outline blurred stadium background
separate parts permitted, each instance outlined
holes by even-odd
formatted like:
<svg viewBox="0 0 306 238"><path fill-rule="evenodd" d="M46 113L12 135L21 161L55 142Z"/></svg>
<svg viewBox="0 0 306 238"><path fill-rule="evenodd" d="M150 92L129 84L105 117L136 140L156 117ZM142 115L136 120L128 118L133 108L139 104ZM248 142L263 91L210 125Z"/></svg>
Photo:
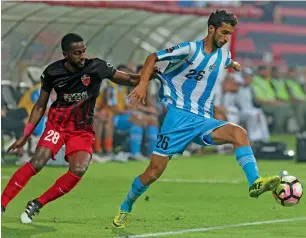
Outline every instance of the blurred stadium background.
<svg viewBox="0 0 306 238"><path fill-rule="evenodd" d="M278 173L280 169L286 169L305 180L305 165L294 162L306 160L306 1L230 1L154 1L136 2L114 1L27 1L23 2L1 1L1 117L2 185L6 184L8 178L17 166L29 160L35 149L35 145L44 128L45 117L27 146L15 154L6 154L5 150L22 132L30 111L39 94L39 79L44 67L51 62L61 58L60 39L68 32L78 33L86 40L88 57L101 57L117 66L120 70L134 72L141 70L141 65L150 53L186 41L192 41L206 36L208 15L217 8L225 8L233 11L238 17L240 22L237 30L228 46L232 52L233 59L239 61L245 69L240 73L228 72L220 81L215 100L215 116L241 125L247 129L257 158L264 161L259 163L266 173ZM151 140L149 126L160 126L166 111L158 101L156 95L159 85L157 80L151 83L147 105L134 115L133 123L142 128L140 138L140 153L134 153L131 144L133 137L131 130L122 130L113 119L120 110L128 113L124 98L130 89L115 86L104 79L101 89L101 95L98 99L96 109L96 140L93 158L93 162L106 164L102 166L95 164L87 179L98 178L102 180L108 176L110 195L119 202L134 175L142 171L149 157ZM217 173L213 179L244 179L238 172L232 172L227 175L228 169L237 170L232 154L234 149L228 145L212 148L200 148L195 145L190 145L182 157L172 164L177 171L171 170L168 175L171 183L171 178L181 178L208 181L213 170ZM11 238L24 234L22 229L11 224L3 228ZM65 166L64 149L58 153L56 162L52 161L48 165ZM285 237L301 236L305 234L288 229ZM58 174L63 168L48 170L45 176L55 178L53 173ZM110 186L118 186L117 181L122 181L124 186L118 190L119 196ZM16 199L14 214L25 201ZM101 210L110 219L115 210ZM164 184L154 190L161 192L170 189ZM143 230L139 227L134 231L139 233L155 231L147 228ZM276 211L270 219L283 217L283 213ZM91 186L89 182L85 190L85 184L78 189L89 192ZM183 169L189 166L193 174L185 174ZM240 199L236 196L224 199L224 206L228 207L225 200ZM45 186L44 181L35 181L36 186ZM255 237L268 237L263 233L256 233ZM196 170L200 166L204 167L206 161L206 169L202 171ZM53 216L51 209L45 214ZM293 214L290 209L284 216ZM223 217L221 210L216 216ZM78 211L68 211L76 215ZM156 211L156 219L161 215ZM40 236L47 237L43 231ZM165 223L170 229L172 224ZM65 234L58 233L58 238ZM166 65L160 64L162 70ZM109 200L101 200L108 204ZM238 233L230 237L238 237ZM98 237L89 235L84 237ZM221 171L216 170L217 165ZM225 192L227 187L223 184Z"/></svg>
<svg viewBox="0 0 306 238"><path fill-rule="evenodd" d="M202 38L206 35L208 15L218 7L225 7L235 12L239 18L240 24L227 47L231 48L233 58L241 63L244 68L243 72L238 74L229 73L222 79L216 97L216 117L241 124L249 130L250 139L254 144L271 142L270 135L283 134L283 138L277 137L281 143L296 140L294 134L305 131L306 105L306 64L305 60L306 52L305 44L306 40L305 22L306 16L306 2L258 1L249 2L239 1L223 1L219 3L204 1L151 1L141 2L97 1L93 2L81 1L47 1L23 2L3 1L1 5L2 21L1 84L3 149L15 136L19 134L39 92L37 85L42 71L47 64L61 58L60 39L65 33L76 32L84 37L88 45L87 53L89 57L99 57L108 61L117 66L122 70L137 72L148 54L163 48L168 48L178 43ZM105 149L115 155L115 148L110 149L109 141L104 141L111 133L118 137L114 145L117 149L129 153L131 149L123 143L129 140L129 132L122 132L113 125L110 118L116 115L116 105L110 105L111 98L106 98L110 89L124 96L120 89L104 81L97 107L97 140L100 145L96 145L97 159L105 155ZM150 91L151 113L146 110L146 125L141 125L145 132L151 121L157 119L159 126L165 111L156 99L156 92L159 86L158 82L153 82ZM27 150L19 152L19 156L29 157L35 146L35 138ZM242 103L248 93L244 88L249 88L253 91L248 106ZM273 144L274 149L282 153L286 149L284 144ZM203 149L191 146L187 151L187 155L194 152L202 153ZM44 122L35 134L37 139L43 130ZM245 78L249 78L253 81L250 86L246 85ZM227 152L225 147L216 148L220 153ZM143 136L142 146L146 146L148 139ZM143 152L142 159L150 155ZM113 126L113 132L106 129ZM271 157L283 157L276 154ZM126 139L121 139L123 133ZM119 106L126 109L124 104ZM297 150L293 145L291 149ZM126 153L124 157L130 157Z"/></svg>

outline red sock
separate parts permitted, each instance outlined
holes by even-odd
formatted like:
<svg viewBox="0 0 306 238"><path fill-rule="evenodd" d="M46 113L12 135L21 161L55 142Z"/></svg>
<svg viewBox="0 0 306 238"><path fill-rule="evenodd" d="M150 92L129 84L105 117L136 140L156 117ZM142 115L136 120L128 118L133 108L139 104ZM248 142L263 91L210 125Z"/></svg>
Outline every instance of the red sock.
<svg viewBox="0 0 306 238"><path fill-rule="evenodd" d="M27 163L17 170L13 176L12 176L3 192L1 198L1 206L6 207L11 200L19 193L28 182L32 176L36 175L37 172L35 170L29 162L27 162Z"/></svg>
<svg viewBox="0 0 306 238"><path fill-rule="evenodd" d="M75 175L68 171L68 172L59 178L51 188L50 188L43 194L37 199L42 205L44 205L62 196L67 193L73 188L74 188L81 179L81 177Z"/></svg>

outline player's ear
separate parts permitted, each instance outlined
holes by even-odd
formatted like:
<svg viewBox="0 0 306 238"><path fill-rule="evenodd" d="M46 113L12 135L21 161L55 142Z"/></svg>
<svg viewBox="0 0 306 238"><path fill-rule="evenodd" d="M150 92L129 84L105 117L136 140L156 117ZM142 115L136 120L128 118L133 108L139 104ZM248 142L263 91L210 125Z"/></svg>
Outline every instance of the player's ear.
<svg viewBox="0 0 306 238"><path fill-rule="evenodd" d="M69 57L68 56L67 52L65 52L63 51L62 53L65 58Z"/></svg>
<svg viewBox="0 0 306 238"><path fill-rule="evenodd" d="M215 27L211 25L210 25L208 29L208 33L211 34L213 34L215 30Z"/></svg>

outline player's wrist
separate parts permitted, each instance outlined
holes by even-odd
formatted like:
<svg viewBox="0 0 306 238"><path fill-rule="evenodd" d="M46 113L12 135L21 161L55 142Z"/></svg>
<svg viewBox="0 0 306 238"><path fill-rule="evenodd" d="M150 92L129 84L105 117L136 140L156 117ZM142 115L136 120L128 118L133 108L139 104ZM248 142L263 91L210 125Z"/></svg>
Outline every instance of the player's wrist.
<svg viewBox="0 0 306 238"><path fill-rule="evenodd" d="M31 136L35 129L35 125L34 125L31 123L27 123L24 129L23 135L28 137Z"/></svg>

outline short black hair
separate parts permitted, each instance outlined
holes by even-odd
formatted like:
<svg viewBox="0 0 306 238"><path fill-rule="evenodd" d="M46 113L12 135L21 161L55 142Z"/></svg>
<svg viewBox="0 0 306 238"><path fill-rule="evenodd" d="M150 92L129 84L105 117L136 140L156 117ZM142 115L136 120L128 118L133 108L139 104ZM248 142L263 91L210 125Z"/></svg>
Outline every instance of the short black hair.
<svg viewBox="0 0 306 238"><path fill-rule="evenodd" d="M73 33L69 33L67 34L62 38L61 43L61 47L63 52L71 50L71 45L74 43L80 42L84 41L82 37L80 35Z"/></svg>
<svg viewBox="0 0 306 238"><path fill-rule="evenodd" d="M218 9L210 14L208 21L208 27L211 25L215 27L216 29L220 27L224 23L229 24L234 27L238 24L238 20L235 14L224 9Z"/></svg>

